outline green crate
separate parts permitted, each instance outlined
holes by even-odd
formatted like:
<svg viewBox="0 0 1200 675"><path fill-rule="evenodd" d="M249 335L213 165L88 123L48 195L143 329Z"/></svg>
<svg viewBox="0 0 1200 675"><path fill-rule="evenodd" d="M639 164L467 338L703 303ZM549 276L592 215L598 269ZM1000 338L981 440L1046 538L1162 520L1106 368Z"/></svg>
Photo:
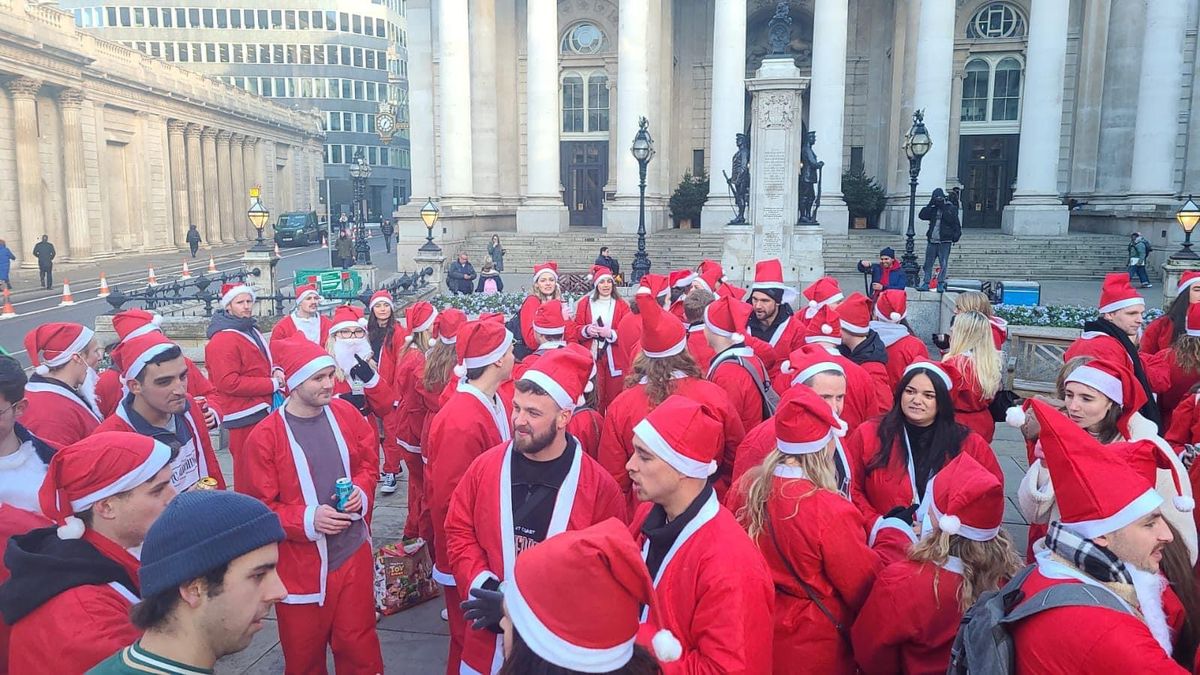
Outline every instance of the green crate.
<svg viewBox="0 0 1200 675"><path fill-rule="evenodd" d="M302 269L295 272L293 280L293 287L309 283L315 283L321 295L332 294L349 294L356 295L362 292L363 284L363 279L357 271L336 269Z"/></svg>

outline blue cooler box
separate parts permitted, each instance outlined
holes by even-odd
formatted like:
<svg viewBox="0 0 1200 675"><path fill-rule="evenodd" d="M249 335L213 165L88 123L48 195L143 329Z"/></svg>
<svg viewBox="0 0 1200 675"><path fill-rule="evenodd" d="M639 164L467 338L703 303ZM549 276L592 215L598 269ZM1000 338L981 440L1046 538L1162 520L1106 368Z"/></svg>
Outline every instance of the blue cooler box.
<svg viewBox="0 0 1200 675"><path fill-rule="evenodd" d="M1031 306L1040 304L1040 282L1032 281L1003 281L1003 303L1007 305L1016 305Z"/></svg>

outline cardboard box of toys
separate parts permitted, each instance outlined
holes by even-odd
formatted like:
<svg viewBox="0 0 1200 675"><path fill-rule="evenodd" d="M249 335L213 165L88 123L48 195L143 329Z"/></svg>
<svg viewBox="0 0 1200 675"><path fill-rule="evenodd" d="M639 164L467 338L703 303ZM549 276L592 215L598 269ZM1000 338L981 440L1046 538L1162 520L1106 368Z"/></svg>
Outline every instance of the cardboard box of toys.
<svg viewBox="0 0 1200 675"><path fill-rule="evenodd" d="M380 547L375 553L375 594L377 611L384 615L394 614L439 596L440 586L432 579L432 563L429 548L422 538L413 538Z"/></svg>

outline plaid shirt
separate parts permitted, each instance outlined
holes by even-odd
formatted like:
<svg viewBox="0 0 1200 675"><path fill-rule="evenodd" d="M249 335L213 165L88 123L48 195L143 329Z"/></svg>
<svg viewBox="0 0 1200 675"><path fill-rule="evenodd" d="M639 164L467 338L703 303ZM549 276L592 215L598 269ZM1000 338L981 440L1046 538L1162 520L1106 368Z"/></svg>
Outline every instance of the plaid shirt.
<svg viewBox="0 0 1200 675"><path fill-rule="evenodd" d="M1051 522L1045 542L1050 550L1071 562L1075 567L1091 577L1101 582L1117 582L1132 585L1133 580L1124 563L1114 554L1106 548L1095 544L1092 540L1083 538L1066 528L1059 521Z"/></svg>

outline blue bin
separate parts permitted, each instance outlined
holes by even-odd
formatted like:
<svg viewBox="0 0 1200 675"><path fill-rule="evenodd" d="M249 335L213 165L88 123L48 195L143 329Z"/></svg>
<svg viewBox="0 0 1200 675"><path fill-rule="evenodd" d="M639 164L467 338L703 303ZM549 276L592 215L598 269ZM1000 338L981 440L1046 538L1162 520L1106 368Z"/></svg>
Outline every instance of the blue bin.
<svg viewBox="0 0 1200 675"><path fill-rule="evenodd" d="M1003 281L1003 303L1007 305L1014 305L1031 306L1040 304L1040 282L1034 281Z"/></svg>

